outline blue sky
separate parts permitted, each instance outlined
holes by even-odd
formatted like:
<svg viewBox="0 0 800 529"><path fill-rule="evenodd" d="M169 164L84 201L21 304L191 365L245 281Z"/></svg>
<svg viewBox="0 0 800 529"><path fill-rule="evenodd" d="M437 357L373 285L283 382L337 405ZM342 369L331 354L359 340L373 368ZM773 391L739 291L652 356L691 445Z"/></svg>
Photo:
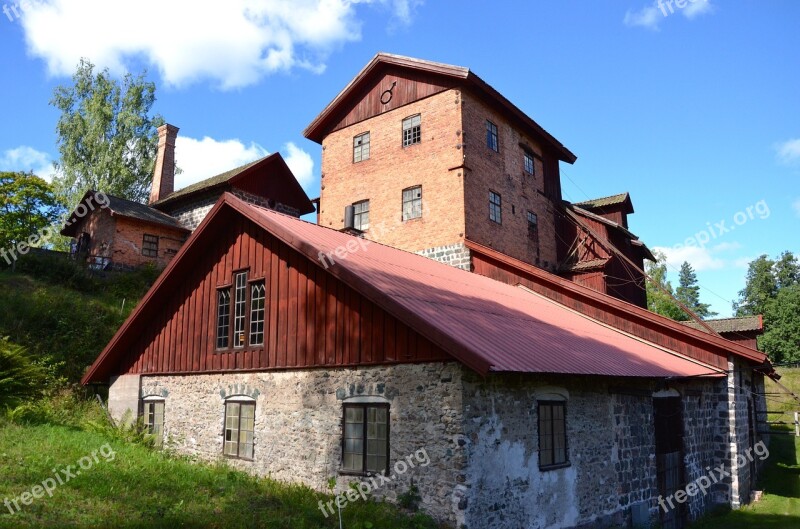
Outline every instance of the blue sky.
<svg viewBox="0 0 800 529"><path fill-rule="evenodd" d="M0 107L5 127L0 128L0 170L33 170L44 176L57 153L54 130L58 114L48 104L54 85L67 82L80 56L120 73L146 68L158 87L155 110L181 129L177 155L184 185L277 150L283 152L311 197L319 194L319 146L302 138L302 130L378 50L470 67L564 143L579 157L575 164L561 166L565 198L575 201L629 190L636 210L630 226L650 247L666 248L673 271L686 259L697 269L702 299L724 316L743 285L747 262L761 254L773 256L784 250L800 251L796 232L800 213L800 3L793 0L692 0L656 3L650 0L457 2L446 0L297 0L164 1L34 0L24 7L11 0L0 0L0 44L4 82L0 84ZM676 249L688 238L709 242Z"/></svg>

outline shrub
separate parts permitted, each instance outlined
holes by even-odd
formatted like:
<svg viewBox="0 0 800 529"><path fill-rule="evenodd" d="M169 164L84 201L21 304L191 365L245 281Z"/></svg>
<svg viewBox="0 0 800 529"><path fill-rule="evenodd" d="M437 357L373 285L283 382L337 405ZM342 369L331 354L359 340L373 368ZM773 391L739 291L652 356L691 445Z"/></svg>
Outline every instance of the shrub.
<svg viewBox="0 0 800 529"><path fill-rule="evenodd" d="M1 338L0 343L0 407L8 407L16 405L40 393L46 374L43 368L32 360L23 347L12 343L6 338Z"/></svg>

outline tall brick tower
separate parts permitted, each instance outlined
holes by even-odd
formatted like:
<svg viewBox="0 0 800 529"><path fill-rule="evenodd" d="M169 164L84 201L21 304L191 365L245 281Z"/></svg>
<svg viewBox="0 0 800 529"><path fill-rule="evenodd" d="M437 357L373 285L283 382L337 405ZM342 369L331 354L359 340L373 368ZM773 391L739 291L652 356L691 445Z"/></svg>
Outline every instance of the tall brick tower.
<svg viewBox="0 0 800 529"><path fill-rule="evenodd" d="M353 228L362 231L364 237L471 270L476 251L506 255L519 262L557 273L571 280L639 305L645 304L642 274L622 260L631 259L640 269L650 252L627 228L627 213L634 211L627 193L574 205L562 200L559 162L574 163L576 156L510 101L467 68L381 53L377 54L303 132L306 137L322 145L322 169L319 224L337 229Z"/></svg>

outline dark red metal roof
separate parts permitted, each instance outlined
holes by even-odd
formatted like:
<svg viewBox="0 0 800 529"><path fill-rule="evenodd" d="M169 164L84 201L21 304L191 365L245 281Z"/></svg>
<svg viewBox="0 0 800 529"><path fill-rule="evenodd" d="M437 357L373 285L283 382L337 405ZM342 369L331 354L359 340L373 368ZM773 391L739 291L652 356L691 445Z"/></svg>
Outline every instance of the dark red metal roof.
<svg viewBox="0 0 800 529"><path fill-rule="evenodd" d="M222 208L232 208L321 267L480 374L493 372L550 373L636 377L684 377L721 375L720 370L612 328L531 291L448 266L421 256L352 236L246 203L226 192L84 376L83 383L98 381L113 371L113 364L126 352L127 334L136 332L133 323L150 304L163 285L167 290L181 272L185 255L189 267L193 248L212 248L222 218L217 218Z"/></svg>

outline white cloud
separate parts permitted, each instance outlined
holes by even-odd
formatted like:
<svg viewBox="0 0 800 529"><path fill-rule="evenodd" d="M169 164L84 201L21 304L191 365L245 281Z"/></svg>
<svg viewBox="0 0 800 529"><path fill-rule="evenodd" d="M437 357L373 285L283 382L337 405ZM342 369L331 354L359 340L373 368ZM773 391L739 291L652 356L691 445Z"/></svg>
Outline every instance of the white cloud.
<svg viewBox="0 0 800 529"><path fill-rule="evenodd" d="M682 10L682 14L687 18L691 20L701 15L713 13L714 7L710 0L689 0L690 3Z"/></svg>
<svg viewBox="0 0 800 529"><path fill-rule="evenodd" d="M52 164L52 160L49 154L35 149L28 146L22 146L4 151L0 157L0 171L31 171L38 176L50 182L54 171Z"/></svg>
<svg viewBox="0 0 800 529"><path fill-rule="evenodd" d="M741 244L737 242L723 242L712 247L711 251L715 253L738 250L742 248Z"/></svg>
<svg viewBox="0 0 800 529"><path fill-rule="evenodd" d="M684 261L688 261L696 271L723 269L726 265L725 260L715 257L712 249L693 246L684 246L679 248L671 247L657 247L653 250L663 252L666 256L667 262L671 269L679 269L681 265Z"/></svg>
<svg viewBox="0 0 800 529"><path fill-rule="evenodd" d="M659 24L664 17L663 13L654 5L644 7L638 11L627 10L623 21L626 26L633 27L643 27L655 31L659 29Z"/></svg>
<svg viewBox="0 0 800 529"><path fill-rule="evenodd" d="M303 188L308 190L314 180L313 170L314 166L314 162L310 154L298 147L294 143L290 142L284 146L285 151L284 158L287 164L294 174L296 178Z"/></svg>
<svg viewBox="0 0 800 529"><path fill-rule="evenodd" d="M248 163L268 155L268 151L259 145L252 142L247 145L237 139L224 140L220 141L207 137L200 140L179 135L176 141L175 152L176 163L183 172L176 176L175 188L179 189L202 180Z"/></svg>
<svg viewBox="0 0 800 529"><path fill-rule="evenodd" d="M778 160L782 163L787 165L800 162L800 138L799 138L786 141L777 145L776 148L778 156Z"/></svg>
<svg viewBox="0 0 800 529"><path fill-rule="evenodd" d="M265 148L253 142L248 145L238 139L218 140L208 137L199 140L183 136L178 136L175 148L176 163L183 172L176 176L175 188L180 189L207 178L211 177L256 160L270 154ZM310 154L298 147L294 143L290 142L284 145L284 159L304 189L308 189L314 182L313 170L314 162Z"/></svg>
<svg viewBox="0 0 800 529"><path fill-rule="evenodd" d="M230 0L224 3L210 0L140 0L136 2L121 2L104 0L45 0L32 3L23 13L22 22L30 54L44 59L51 75L71 75L80 58L85 57L101 67L108 67L115 73L124 72L130 60L143 60L158 70L168 85L179 86L209 78L225 90L253 84L265 75L300 67L321 73L329 54L344 44L361 39L361 23L357 12L362 5L373 4L391 10L392 21L408 24L422 0Z"/></svg>

